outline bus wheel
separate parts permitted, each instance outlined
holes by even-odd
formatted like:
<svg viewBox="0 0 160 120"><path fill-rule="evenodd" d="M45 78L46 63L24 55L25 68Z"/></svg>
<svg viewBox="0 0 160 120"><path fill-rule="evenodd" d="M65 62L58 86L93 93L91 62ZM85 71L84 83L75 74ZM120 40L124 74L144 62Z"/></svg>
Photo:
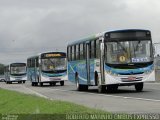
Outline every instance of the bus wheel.
<svg viewBox="0 0 160 120"><path fill-rule="evenodd" d="M88 89L88 85L83 85L79 84L78 76L76 76L76 87L78 91L87 91Z"/></svg>
<svg viewBox="0 0 160 120"><path fill-rule="evenodd" d="M34 84L36 83L32 82L32 86L36 85Z"/></svg>
<svg viewBox="0 0 160 120"><path fill-rule="evenodd" d="M18 83L22 83L22 81L18 81Z"/></svg>
<svg viewBox="0 0 160 120"><path fill-rule="evenodd" d="M55 82L52 83L54 87L56 84L56 82Z"/></svg>
<svg viewBox="0 0 160 120"><path fill-rule="evenodd" d="M60 85L63 86L64 86L64 81L60 81Z"/></svg>
<svg viewBox="0 0 160 120"><path fill-rule="evenodd" d="M106 91L106 85L98 85L98 92L101 93L105 93Z"/></svg>
<svg viewBox="0 0 160 120"><path fill-rule="evenodd" d="M55 86L56 84L56 82L52 82L48 84L50 84L50 86Z"/></svg>
<svg viewBox="0 0 160 120"><path fill-rule="evenodd" d="M43 83L41 81L40 86L43 86Z"/></svg>
<svg viewBox="0 0 160 120"><path fill-rule="evenodd" d="M25 83L25 81L22 82Z"/></svg>
<svg viewBox="0 0 160 120"><path fill-rule="evenodd" d="M118 88L118 85L107 85L107 92L116 92Z"/></svg>
<svg viewBox="0 0 160 120"><path fill-rule="evenodd" d="M88 85L82 85L78 83L80 82L76 82L76 86L78 91L87 91L88 89Z"/></svg>
<svg viewBox="0 0 160 120"><path fill-rule="evenodd" d="M38 86L38 82L35 82L34 85L37 86Z"/></svg>
<svg viewBox="0 0 160 120"><path fill-rule="evenodd" d="M136 85L135 83L135 88L137 92L141 92L143 89L143 83L137 83Z"/></svg>

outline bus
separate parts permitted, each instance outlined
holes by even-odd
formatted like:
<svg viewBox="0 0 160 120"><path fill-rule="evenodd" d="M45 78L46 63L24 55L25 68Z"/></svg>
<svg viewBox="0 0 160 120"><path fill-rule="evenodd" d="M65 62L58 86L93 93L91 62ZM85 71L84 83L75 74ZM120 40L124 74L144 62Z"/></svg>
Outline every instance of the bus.
<svg viewBox="0 0 160 120"><path fill-rule="evenodd" d="M68 44L67 48L68 68L67 66L68 74L68 80L76 84L77 90L82 91L88 90L88 86L97 86L99 92L102 93L107 91L111 92L117 90L119 86L129 86L134 85L137 92L143 91L144 82L151 81L155 81L154 64L154 52L152 44L151 33L149 30L133 29L124 29L122 30L118 30L99 33L94 35Z"/></svg>
<svg viewBox="0 0 160 120"><path fill-rule="evenodd" d="M10 64L5 66L4 68L4 72L5 80L7 84L12 84L12 82L25 83L26 79L27 81L26 72L26 63L12 63Z"/></svg>
<svg viewBox="0 0 160 120"><path fill-rule="evenodd" d="M64 86L64 81L67 80L67 76L66 57L66 53L62 52L46 52L44 53L40 53L39 55L33 56L27 59L27 76L28 80L30 80L32 84L32 86L37 86L39 83L41 87L44 83L48 83L52 86L56 85L57 82L59 82L61 86Z"/></svg>

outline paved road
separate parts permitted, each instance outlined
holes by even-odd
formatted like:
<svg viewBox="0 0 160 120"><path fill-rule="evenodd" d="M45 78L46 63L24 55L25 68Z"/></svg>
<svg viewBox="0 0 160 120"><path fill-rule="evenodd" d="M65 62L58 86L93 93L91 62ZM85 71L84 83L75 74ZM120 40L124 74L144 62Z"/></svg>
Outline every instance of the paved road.
<svg viewBox="0 0 160 120"><path fill-rule="evenodd" d="M35 94L39 96L49 98L49 99L67 101L71 102L90 107L105 110L110 112L127 113L160 113L160 83L146 83L144 87L144 91L142 92L137 93L134 88L135 87L120 87L118 91L115 93L108 93L102 94L98 93L97 88L95 87L90 87L88 91L86 92L80 92L76 91L75 85L67 81L63 87L57 84L57 86L50 86L46 84L44 87L32 87L28 81L26 84L10 84L0 83L0 88L3 88L18 91L29 94Z"/></svg>

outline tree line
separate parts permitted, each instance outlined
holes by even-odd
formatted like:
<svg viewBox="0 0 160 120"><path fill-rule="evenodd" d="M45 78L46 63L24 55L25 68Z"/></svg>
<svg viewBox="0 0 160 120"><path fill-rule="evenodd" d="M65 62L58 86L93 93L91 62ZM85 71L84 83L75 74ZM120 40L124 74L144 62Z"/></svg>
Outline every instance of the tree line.
<svg viewBox="0 0 160 120"><path fill-rule="evenodd" d="M0 63L0 75L3 75L4 73L4 67L5 65Z"/></svg>

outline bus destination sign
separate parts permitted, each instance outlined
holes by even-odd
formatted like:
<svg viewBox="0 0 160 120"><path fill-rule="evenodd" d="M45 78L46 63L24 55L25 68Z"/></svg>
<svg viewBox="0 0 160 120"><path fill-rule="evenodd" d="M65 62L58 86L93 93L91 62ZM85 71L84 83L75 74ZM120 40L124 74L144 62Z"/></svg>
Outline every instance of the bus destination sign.
<svg viewBox="0 0 160 120"><path fill-rule="evenodd" d="M45 57L59 57L63 55L60 54L46 54Z"/></svg>

